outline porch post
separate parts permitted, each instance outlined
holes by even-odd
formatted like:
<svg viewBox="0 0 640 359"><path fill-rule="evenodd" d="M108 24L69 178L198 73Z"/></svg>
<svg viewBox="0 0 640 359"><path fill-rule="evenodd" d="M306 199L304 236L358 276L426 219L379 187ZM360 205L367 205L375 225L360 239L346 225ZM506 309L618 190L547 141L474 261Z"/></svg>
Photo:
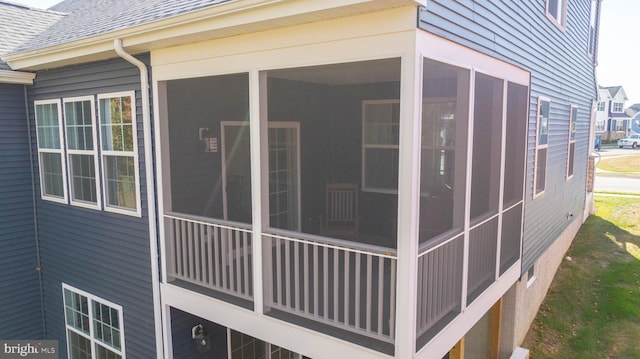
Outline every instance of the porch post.
<svg viewBox="0 0 640 359"><path fill-rule="evenodd" d="M253 236L252 245L252 254L253 266L252 270L253 282L253 288L254 310L256 314L263 314L264 309L263 262L262 229L263 218L262 203L262 163L261 148L262 144L261 137L262 132L261 127L261 122L266 121L266 115L262 118L261 98L260 98L263 88L266 89L266 81L261 81L259 70L255 69L249 73L249 83L250 97L249 101L250 113L250 142L251 164L252 217Z"/></svg>
<svg viewBox="0 0 640 359"><path fill-rule="evenodd" d="M502 314L503 298L501 297L493 306L490 311L490 319L489 342L489 349L488 358L493 359L499 359L500 355L501 335Z"/></svg>
<svg viewBox="0 0 640 359"><path fill-rule="evenodd" d="M417 285L418 223L420 171L421 101L422 76L420 55L416 50L416 33L412 33L414 37L411 46L402 58L400 102L400 134L399 157L398 200L397 253L398 265L397 269L395 351L395 358L413 358L415 354L416 342Z"/></svg>

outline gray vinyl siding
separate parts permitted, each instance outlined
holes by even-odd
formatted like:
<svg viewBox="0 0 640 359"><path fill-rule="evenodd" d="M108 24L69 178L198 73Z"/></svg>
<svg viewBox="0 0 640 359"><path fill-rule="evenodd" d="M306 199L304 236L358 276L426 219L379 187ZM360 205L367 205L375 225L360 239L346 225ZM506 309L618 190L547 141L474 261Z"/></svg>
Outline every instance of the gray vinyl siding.
<svg viewBox="0 0 640 359"><path fill-rule="evenodd" d="M66 336L61 282L67 284L119 305L123 306L125 344L127 358L155 358L155 337L146 193L146 184L143 158L144 152L142 114L139 70L132 65L120 59L38 72L34 86L29 89L30 122L34 123L34 100L58 99L135 90L140 177L142 217L119 214L42 200L38 194L38 229L41 242L47 331L49 339L60 340L61 357L66 357ZM36 176L36 187L39 192L39 176ZM149 57L145 56L140 59L149 63ZM34 155L36 174L39 169ZM35 129L30 133L35 139Z"/></svg>
<svg viewBox="0 0 640 359"><path fill-rule="evenodd" d="M462 0L458 1L430 0L426 8L420 11L419 25L422 29L517 66L530 72L531 76L524 228L523 249L523 270L527 270L535 261L555 240L572 220L580 220L584 208L591 106L596 94L593 60L588 53L590 0L568 0L566 31L559 30L545 15L545 0L524 0L520 1L502 0ZM549 142L546 191L543 196L533 199L534 155L537 106L538 95L550 98ZM566 180L566 171L570 105L578 106L576 153L573 178Z"/></svg>
<svg viewBox="0 0 640 359"><path fill-rule="evenodd" d="M0 339L39 339L44 338L39 283L36 268L36 246L33 213L32 183L29 162L29 144L25 106L24 85L0 84L0 297Z"/></svg>

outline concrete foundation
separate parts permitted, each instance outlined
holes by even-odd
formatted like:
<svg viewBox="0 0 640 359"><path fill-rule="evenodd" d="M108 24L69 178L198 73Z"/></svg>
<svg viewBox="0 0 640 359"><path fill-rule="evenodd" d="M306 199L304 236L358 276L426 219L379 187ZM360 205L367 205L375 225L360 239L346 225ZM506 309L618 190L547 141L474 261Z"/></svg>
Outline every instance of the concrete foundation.
<svg viewBox="0 0 640 359"><path fill-rule="evenodd" d="M517 348L521 345L532 323L536 316L550 286L557 270L574 238L583 222L583 216L576 216L574 220L554 243L534 264L533 278L528 278L528 273L524 273L521 279L513 285L503 298L502 332L500 358L509 359Z"/></svg>

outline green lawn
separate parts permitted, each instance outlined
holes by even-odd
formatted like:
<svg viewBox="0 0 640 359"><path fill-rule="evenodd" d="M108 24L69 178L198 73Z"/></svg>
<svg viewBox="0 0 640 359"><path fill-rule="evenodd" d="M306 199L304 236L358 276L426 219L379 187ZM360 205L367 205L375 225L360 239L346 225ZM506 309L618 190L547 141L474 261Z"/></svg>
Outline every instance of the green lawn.
<svg viewBox="0 0 640 359"><path fill-rule="evenodd" d="M598 164L598 168L608 171L617 172L627 173L632 172L640 172L640 152L624 155L608 157L603 158Z"/></svg>
<svg viewBox="0 0 640 359"><path fill-rule="evenodd" d="M564 260L522 346L531 350L531 359L550 358L640 358L640 198L629 198L596 196L597 214L590 217L580 230L567 254L572 261Z"/></svg>

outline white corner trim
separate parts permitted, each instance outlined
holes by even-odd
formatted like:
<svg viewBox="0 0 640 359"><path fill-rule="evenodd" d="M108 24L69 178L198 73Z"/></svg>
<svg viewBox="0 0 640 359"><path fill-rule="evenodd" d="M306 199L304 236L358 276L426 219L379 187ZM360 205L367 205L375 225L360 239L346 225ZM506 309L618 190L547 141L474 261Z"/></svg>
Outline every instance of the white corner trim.
<svg viewBox="0 0 640 359"><path fill-rule="evenodd" d="M35 73L17 71L7 70L0 70L0 83L21 84L32 85L36 75Z"/></svg>

